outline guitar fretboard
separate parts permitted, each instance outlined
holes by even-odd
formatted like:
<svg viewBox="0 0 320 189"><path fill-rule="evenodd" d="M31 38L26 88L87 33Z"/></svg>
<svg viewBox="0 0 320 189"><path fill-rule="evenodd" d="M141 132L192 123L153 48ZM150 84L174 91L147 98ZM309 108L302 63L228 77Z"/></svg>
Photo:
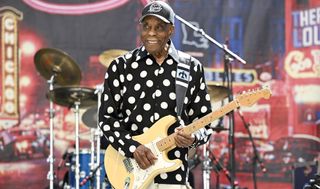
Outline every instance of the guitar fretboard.
<svg viewBox="0 0 320 189"><path fill-rule="evenodd" d="M209 124L213 121L217 119L230 112L236 108L239 107L239 103L235 100L233 100L233 101L229 103L217 110L199 119L183 128L183 132L187 133L185 134L190 134L204 127ZM162 139L156 143L157 146L160 151L162 151L174 148L175 146L175 142L174 137L175 133L172 134Z"/></svg>

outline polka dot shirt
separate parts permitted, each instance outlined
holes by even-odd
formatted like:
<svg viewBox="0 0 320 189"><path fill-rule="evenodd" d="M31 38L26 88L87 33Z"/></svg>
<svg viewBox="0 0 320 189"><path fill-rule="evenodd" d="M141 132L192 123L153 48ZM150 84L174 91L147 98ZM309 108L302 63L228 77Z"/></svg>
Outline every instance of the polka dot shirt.
<svg viewBox="0 0 320 189"><path fill-rule="evenodd" d="M108 141L121 154L128 157L133 157L133 153L140 143L131 139L132 136L141 134L145 132L155 123L161 118L167 115L177 116L175 85L176 72L178 61L178 55L177 51L171 43L169 50L169 54L162 64L158 64L152 56L147 52L143 46L115 59L110 65L105 75L104 87L99 114L99 125ZM199 118L211 112L210 98L207 92L202 65L196 59L192 58L190 73L189 86L184 100L183 111L181 117L186 125ZM155 178L155 183L176 184L185 184L186 180L188 167L187 156L188 148L174 148L168 154L169 159L180 159L183 163L181 167L175 171L161 174ZM168 135L174 132L174 129L181 124L175 123L168 128Z"/></svg>

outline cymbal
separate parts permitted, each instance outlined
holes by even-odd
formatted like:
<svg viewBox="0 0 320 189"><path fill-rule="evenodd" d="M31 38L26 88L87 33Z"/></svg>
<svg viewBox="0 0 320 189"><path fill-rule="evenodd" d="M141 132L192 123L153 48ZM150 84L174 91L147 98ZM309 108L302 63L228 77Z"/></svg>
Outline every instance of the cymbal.
<svg viewBox="0 0 320 189"><path fill-rule="evenodd" d="M209 85L208 83L207 88L208 86L208 92L210 96L211 100L211 101L215 102L220 101L227 97L228 96L230 92L229 89L223 86L215 85Z"/></svg>
<svg viewBox="0 0 320 189"><path fill-rule="evenodd" d="M35 56L34 57L34 62L37 70L40 74L43 77L48 80L54 75L55 75L55 81L60 85L77 85L80 83L81 79L81 72L78 66L70 56L66 53L60 50L51 48L43 48L36 52Z"/></svg>
<svg viewBox="0 0 320 189"><path fill-rule="evenodd" d="M94 94L94 89L84 87L72 86L67 86L63 87L60 87L53 89L50 96L53 102L59 105L64 106L71 108L76 102L80 102L79 108L89 107L97 104L97 100L98 98L96 94ZM46 97L49 97L48 93Z"/></svg>
<svg viewBox="0 0 320 189"><path fill-rule="evenodd" d="M82 116L82 122L85 123L86 126L90 128L97 128L97 106L92 106L94 107L91 107L85 111L85 112Z"/></svg>
<svg viewBox="0 0 320 189"><path fill-rule="evenodd" d="M113 49L105 51L101 54L100 53L99 59L100 63L104 65L105 67L109 67L111 62L116 58L127 53L129 51L118 49Z"/></svg>

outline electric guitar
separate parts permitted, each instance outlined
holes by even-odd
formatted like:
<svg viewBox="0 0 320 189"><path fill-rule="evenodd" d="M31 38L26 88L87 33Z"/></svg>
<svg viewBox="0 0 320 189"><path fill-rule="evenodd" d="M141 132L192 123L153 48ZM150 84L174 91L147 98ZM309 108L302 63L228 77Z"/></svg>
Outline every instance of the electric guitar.
<svg viewBox="0 0 320 189"><path fill-rule="evenodd" d="M123 156L115 149L110 144L105 152L104 161L105 169L109 180L112 186L116 189L146 189L156 176L162 173L174 171L180 167L182 163L180 159L170 160L168 159L167 154L169 151L176 147L174 138L174 134L167 136L167 131L170 126L171 125L176 122L176 117L168 115L159 120L148 130L143 134L132 137L135 140L149 148L150 148L157 158L156 163L152 166L144 170L140 168L134 158L130 158ZM241 106L251 106L261 98L268 99L271 95L270 89L265 88L239 95L232 101L217 110L212 112L190 124L184 127L183 130L186 134L190 134L209 124L213 121Z"/></svg>

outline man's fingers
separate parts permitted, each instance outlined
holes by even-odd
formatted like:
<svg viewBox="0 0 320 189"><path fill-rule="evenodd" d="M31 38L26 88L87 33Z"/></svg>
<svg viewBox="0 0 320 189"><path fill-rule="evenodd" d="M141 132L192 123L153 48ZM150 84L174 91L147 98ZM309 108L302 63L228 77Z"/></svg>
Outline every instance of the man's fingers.
<svg viewBox="0 0 320 189"><path fill-rule="evenodd" d="M175 138L176 145L179 147L187 147L185 140L183 136L177 135Z"/></svg>
<svg viewBox="0 0 320 189"><path fill-rule="evenodd" d="M134 153L134 157L136 161L140 167L140 168L145 169L149 167L154 164L157 158L154 155L149 148L146 147L142 145L140 145L136 150Z"/></svg>
<svg viewBox="0 0 320 189"><path fill-rule="evenodd" d="M151 151L151 149L149 153L147 153L147 158L152 165L155 163L155 159L156 161L157 159L153 153Z"/></svg>
<svg viewBox="0 0 320 189"><path fill-rule="evenodd" d="M176 143L177 146L180 147L187 147L191 145L192 145L193 141L194 141L194 137L192 137L192 136L188 134L185 134L181 131L183 130L178 130L176 133L175 139Z"/></svg>

